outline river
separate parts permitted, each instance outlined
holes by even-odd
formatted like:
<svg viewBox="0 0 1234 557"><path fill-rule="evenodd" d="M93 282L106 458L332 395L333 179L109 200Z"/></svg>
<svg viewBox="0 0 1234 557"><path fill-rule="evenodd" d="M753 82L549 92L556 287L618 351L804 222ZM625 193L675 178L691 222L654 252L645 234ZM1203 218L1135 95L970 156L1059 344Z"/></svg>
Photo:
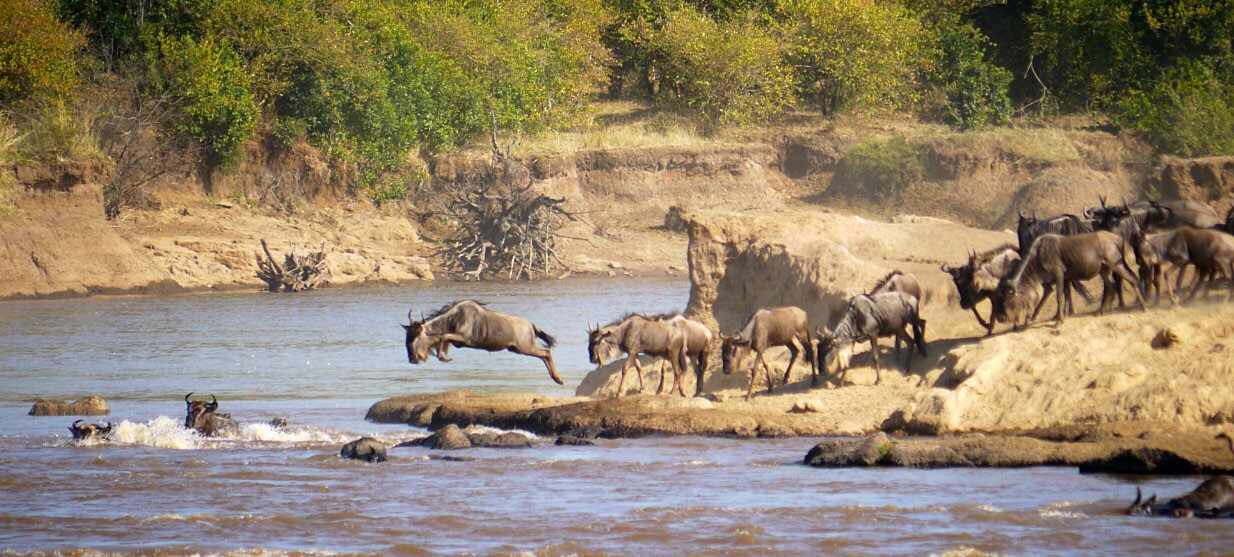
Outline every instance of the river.
<svg viewBox="0 0 1234 557"><path fill-rule="evenodd" d="M586 324L611 321L627 310L682 310L690 287L683 279L577 280L533 283L462 283L316 291L292 295L240 293L0 302L0 551L89 554L292 554L777 555L788 554L859 555L998 554L1022 555L1161 554L1234 555L1231 522L1123 517L1137 485L1166 497L1187 492L1199 477L1129 477L1079 474L1074 468L982 469L812 469L800 463L817 439L653 438L602 441L592 447L557 447L547 443L520 450L476 449L446 455L420 448L393 448L387 463L369 464L337 458L341 444L365 434L392 444L425 436L425 430L364 422L368 406L390 396L464 388L480 392L534 392L568 396L587 373ZM402 338L409 309L427 312L462 297L484 300L494 309L524 316L558 338L554 356L566 386L553 384L540 361L530 357L458 349L451 363L408 364ZM32 398L74 399L91 393L109 401L114 428L110 441L74 443L66 428L76 417L27 417ZM236 438L203 439L182 429L185 393L216 394L221 408L244 424ZM278 416L291 422L280 430L266 424Z"/></svg>

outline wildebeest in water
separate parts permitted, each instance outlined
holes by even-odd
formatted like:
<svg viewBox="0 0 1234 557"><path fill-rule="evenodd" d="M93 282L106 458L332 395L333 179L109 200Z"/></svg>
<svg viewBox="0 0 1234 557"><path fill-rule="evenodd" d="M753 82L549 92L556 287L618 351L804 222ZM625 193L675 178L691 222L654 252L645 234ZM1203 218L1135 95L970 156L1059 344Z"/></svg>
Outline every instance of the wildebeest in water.
<svg viewBox="0 0 1234 557"><path fill-rule="evenodd" d="M106 426L88 423L80 419L73 422L69 429L75 440L83 440L97 437L101 437L110 433L112 429L112 424L108 421Z"/></svg>
<svg viewBox="0 0 1234 557"><path fill-rule="evenodd" d="M755 355L755 361L752 367L746 399L751 399L759 365L763 367L767 383L767 393L771 392L774 384L769 366L765 360L764 354L769 347L784 346L790 351L790 360L784 375L783 384L787 386L793 365L803 347L812 369L811 385L816 386L818 371L813 345L809 337L808 320L805 311L797 307L762 308L753 313L736 334L722 336L722 370L724 374L732 374L752 351Z"/></svg>
<svg viewBox="0 0 1234 557"><path fill-rule="evenodd" d="M219 406L216 396L211 395L212 400L209 404L200 400L189 400L193 393L185 394L186 410L185 428L195 430L201 435L209 437L226 434L238 434L240 425L228 415L216 413Z"/></svg>
<svg viewBox="0 0 1234 557"><path fill-rule="evenodd" d="M1126 511L1127 515L1156 515L1177 517L1234 518L1234 476L1222 475L1207 479L1191 492L1162 504L1156 504L1156 494L1143 501L1141 490L1137 487L1136 499ZM1223 432L1216 437L1225 440L1234 455L1234 439L1227 433Z"/></svg>
<svg viewBox="0 0 1234 557"><path fill-rule="evenodd" d="M544 362L553 381L563 384L556 371L550 350L555 343L554 338L523 318L504 314L488 309L482 303L471 300L464 300L448 304L421 321L411 320L410 325L403 325L406 332L405 342L410 363L417 364L427 360L430 349L435 349L439 361L448 362L447 353L449 346L473 348L491 352L504 350L538 358ZM537 338L545 342L543 348L536 343Z"/></svg>

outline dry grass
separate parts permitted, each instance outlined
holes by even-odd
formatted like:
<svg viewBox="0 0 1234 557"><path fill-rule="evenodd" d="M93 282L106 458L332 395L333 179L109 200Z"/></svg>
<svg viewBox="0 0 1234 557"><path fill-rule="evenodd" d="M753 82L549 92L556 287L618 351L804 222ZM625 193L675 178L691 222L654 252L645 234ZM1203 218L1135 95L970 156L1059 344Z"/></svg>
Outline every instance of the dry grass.
<svg viewBox="0 0 1234 557"><path fill-rule="evenodd" d="M13 216L16 210L12 200L13 190L16 180L12 175L11 166L20 160L20 146L23 136L8 120L3 113L0 113L0 218L7 218Z"/></svg>
<svg viewBox="0 0 1234 557"><path fill-rule="evenodd" d="M19 141L19 150L24 158L34 160L77 160L104 157L92 130L98 117L91 112L80 107L70 106L61 101L50 101L33 106L30 112L22 116L21 127L26 131Z"/></svg>

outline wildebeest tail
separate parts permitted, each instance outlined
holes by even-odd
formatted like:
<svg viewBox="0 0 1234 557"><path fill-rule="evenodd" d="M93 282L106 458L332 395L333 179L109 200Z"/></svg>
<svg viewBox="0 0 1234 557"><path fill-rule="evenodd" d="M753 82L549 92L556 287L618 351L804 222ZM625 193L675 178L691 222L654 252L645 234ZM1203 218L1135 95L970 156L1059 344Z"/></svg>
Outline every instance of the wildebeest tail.
<svg viewBox="0 0 1234 557"><path fill-rule="evenodd" d="M543 340L547 348L552 348L555 344L555 340L552 336L537 328L534 328L535 332L535 336Z"/></svg>

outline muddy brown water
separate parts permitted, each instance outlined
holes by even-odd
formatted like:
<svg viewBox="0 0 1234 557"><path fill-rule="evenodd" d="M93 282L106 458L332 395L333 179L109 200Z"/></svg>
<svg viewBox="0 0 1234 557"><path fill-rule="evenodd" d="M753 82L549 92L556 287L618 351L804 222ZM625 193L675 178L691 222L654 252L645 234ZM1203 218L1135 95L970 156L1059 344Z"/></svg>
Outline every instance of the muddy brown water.
<svg viewBox="0 0 1234 557"><path fill-rule="evenodd" d="M1137 485L1165 496L1187 492L1202 478L1081 475L1073 468L983 469L811 469L800 462L817 439L750 440L692 437L602 440L594 447L556 447L546 443L524 450L477 449L443 455L420 448L391 448L391 462L373 465L338 459L340 445L363 434L391 444L427 435L421 429L365 423L364 411L382 397L455 388L568 395L590 369L585 348L587 323L606 322L629 310L672 310L685 306L688 282L645 280L566 280L533 284L452 284L397 288L326 290L296 295L229 294L0 303L0 550L84 554L331 554L744 555L748 554L905 555L980 553L1022 555L1161 554L1214 555L1234 553L1234 522L1122 517ZM539 360L456 349L454 362L408 365L399 326L411 307L427 312L459 297L487 300L493 308L525 316L559 339L554 353L566 386L553 385ZM112 440L74 444L66 428L75 418L26 417L32 397L73 398L98 393L111 403ZM244 427L235 438L204 440L181 428L186 392L213 393ZM284 430L265 425L274 416L290 419Z"/></svg>

